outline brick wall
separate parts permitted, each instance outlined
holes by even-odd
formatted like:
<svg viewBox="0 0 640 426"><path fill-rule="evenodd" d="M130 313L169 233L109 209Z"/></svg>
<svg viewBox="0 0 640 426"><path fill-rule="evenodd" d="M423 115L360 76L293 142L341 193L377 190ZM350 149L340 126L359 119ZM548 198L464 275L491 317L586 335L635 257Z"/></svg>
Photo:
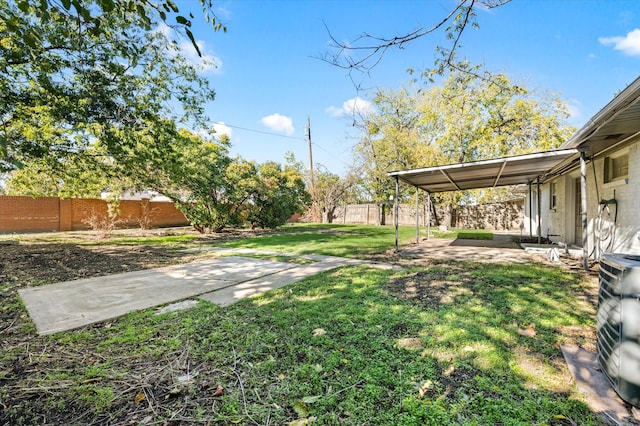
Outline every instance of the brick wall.
<svg viewBox="0 0 640 426"><path fill-rule="evenodd" d="M58 230L60 221L60 200L56 197L44 197L36 199L31 197L18 197L0 196L0 232L46 231Z"/></svg>
<svg viewBox="0 0 640 426"><path fill-rule="evenodd" d="M74 230L91 229L91 222L105 220L107 216L107 204L104 200L94 199L60 199L56 197L48 197L34 198L26 196L0 196L0 232L70 231ZM120 201L120 214L116 218L116 228L131 228L140 227L141 223L148 227L159 227L188 225L188 221L172 202L152 202L144 201Z"/></svg>

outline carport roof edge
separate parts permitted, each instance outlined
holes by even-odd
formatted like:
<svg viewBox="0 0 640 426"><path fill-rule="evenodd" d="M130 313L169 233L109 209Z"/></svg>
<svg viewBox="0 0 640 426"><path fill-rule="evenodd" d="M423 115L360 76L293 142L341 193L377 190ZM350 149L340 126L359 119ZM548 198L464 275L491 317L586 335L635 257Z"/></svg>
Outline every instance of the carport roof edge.
<svg viewBox="0 0 640 426"><path fill-rule="evenodd" d="M578 149L565 149L539 152L478 161L387 172L388 176L395 177L411 185L431 193L513 185L527 184L544 177L578 155Z"/></svg>

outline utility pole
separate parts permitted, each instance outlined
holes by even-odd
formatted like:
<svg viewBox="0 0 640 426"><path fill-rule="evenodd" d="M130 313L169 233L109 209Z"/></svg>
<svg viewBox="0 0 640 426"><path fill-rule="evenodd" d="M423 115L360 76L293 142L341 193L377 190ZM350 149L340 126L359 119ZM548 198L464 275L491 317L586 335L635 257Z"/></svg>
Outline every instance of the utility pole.
<svg viewBox="0 0 640 426"><path fill-rule="evenodd" d="M310 176L311 188L313 194L315 184L314 183L313 162L312 152L311 131L310 123L310 119L308 116L307 134L308 138L309 158L309 164Z"/></svg>
<svg viewBox="0 0 640 426"><path fill-rule="evenodd" d="M307 133L308 138L309 158L310 184L310 191L312 199L311 211L313 219L311 220L318 221L317 213L318 215L315 189L315 185L313 167L312 145L311 138L311 134L310 119L308 116Z"/></svg>

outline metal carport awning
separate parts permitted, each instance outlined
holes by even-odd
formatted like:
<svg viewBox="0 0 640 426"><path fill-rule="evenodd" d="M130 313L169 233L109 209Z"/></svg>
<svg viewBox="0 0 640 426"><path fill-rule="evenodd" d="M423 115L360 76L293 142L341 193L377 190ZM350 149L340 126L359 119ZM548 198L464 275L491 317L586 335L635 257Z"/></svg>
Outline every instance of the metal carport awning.
<svg viewBox="0 0 640 426"><path fill-rule="evenodd" d="M580 157L581 168L584 167L584 153L576 149L566 149L539 152L479 161L388 172L389 176L395 177L395 211L394 215L395 229L395 249L398 250L398 210L399 180L430 193L525 184L529 184L530 191L532 182L536 182L538 186L547 177L555 174L574 159ZM418 238L417 212L416 214L416 242ZM540 212L538 218L538 236L540 233ZM418 195L416 189L416 211L418 208ZM581 186L585 186L583 175ZM538 199L538 210L540 208L540 200ZM538 189L538 198L541 194ZM585 187L582 193L586 193Z"/></svg>
<svg viewBox="0 0 640 426"><path fill-rule="evenodd" d="M565 161L578 156L578 151L573 149L540 152L479 161L388 172L389 176L396 177L412 186L422 189L430 193L514 185L527 184L547 175Z"/></svg>

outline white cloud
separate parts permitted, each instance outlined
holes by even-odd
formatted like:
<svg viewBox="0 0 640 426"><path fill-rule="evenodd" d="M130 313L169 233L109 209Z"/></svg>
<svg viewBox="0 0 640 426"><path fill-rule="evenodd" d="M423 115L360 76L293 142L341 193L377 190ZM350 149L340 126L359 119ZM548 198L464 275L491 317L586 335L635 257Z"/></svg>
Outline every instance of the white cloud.
<svg viewBox="0 0 640 426"><path fill-rule="evenodd" d="M227 135L230 139L232 136L232 132L233 134L232 128L226 125L222 122L217 122L212 125L213 128L215 132L215 137L219 138L223 135Z"/></svg>
<svg viewBox="0 0 640 426"><path fill-rule="evenodd" d="M203 72L210 72L218 74L222 71L222 63L221 59L207 52L207 48L204 41L198 40L196 43L201 54L199 57L195 48L191 42L186 40L179 43L179 49L181 53L186 60L188 64Z"/></svg>
<svg viewBox="0 0 640 426"><path fill-rule="evenodd" d="M577 100L573 99L566 101L566 103L567 111L569 115L569 119L578 119L582 117L582 103Z"/></svg>
<svg viewBox="0 0 640 426"><path fill-rule="evenodd" d="M640 56L640 29L634 29L625 36L606 37L602 37L598 39L600 43L606 46L613 45L614 49L621 51L627 55L632 56Z"/></svg>
<svg viewBox="0 0 640 426"><path fill-rule="evenodd" d="M222 6L217 5L216 11L217 21L220 22L222 18L225 21L229 21L232 19L233 15L231 10L223 6Z"/></svg>
<svg viewBox="0 0 640 426"><path fill-rule="evenodd" d="M199 128L196 130L186 129L200 136L203 140L208 141L220 140L222 135L227 135L230 139L232 135L232 128L226 125L222 122L217 122L206 128Z"/></svg>
<svg viewBox="0 0 640 426"><path fill-rule="evenodd" d="M342 107L331 106L325 109L325 112L332 116L337 118L347 116L353 115L357 115L366 116L376 111L372 103L358 97L354 97L343 102Z"/></svg>
<svg viewBox="0 0 640 426"><path fill-rule="evenodd" d="M217 74L222 73L222 60L209 52L204 41L197 39L196 44L202 56L199 56L195 48L190 40L181 40L173 47L168 48L169 53L173 56L181 55L185 59L187 63L203 73L211 72ZM173 41L176 34L174 30L164 23L160 23L156 31L162 35L169 42Z"/></svg>
<svg viewBox="0 0 640 426"><path fill-rule="evenodd" d="M158 25L156 31L162 34L166 39L170 40L172 35L173 31L168 25L163 22Z"/></svg>
<svg viewBox="0 0 640 426"><path fill-rule="evenodd" d="M334 117L338 118L343 116L344 115L344 111L340 108L338 108L334 106L330 106L325 109L325 111L326 113L333 117Z"/></svg>
<svg viewBox="0 0 640 426"><path fill-rule="evenodd" d="M290 117L283 116L277 113L261 118L261 123L270 129L279 132L283 132L287 135L293 135L295 131L292 120Z"/></svg>

